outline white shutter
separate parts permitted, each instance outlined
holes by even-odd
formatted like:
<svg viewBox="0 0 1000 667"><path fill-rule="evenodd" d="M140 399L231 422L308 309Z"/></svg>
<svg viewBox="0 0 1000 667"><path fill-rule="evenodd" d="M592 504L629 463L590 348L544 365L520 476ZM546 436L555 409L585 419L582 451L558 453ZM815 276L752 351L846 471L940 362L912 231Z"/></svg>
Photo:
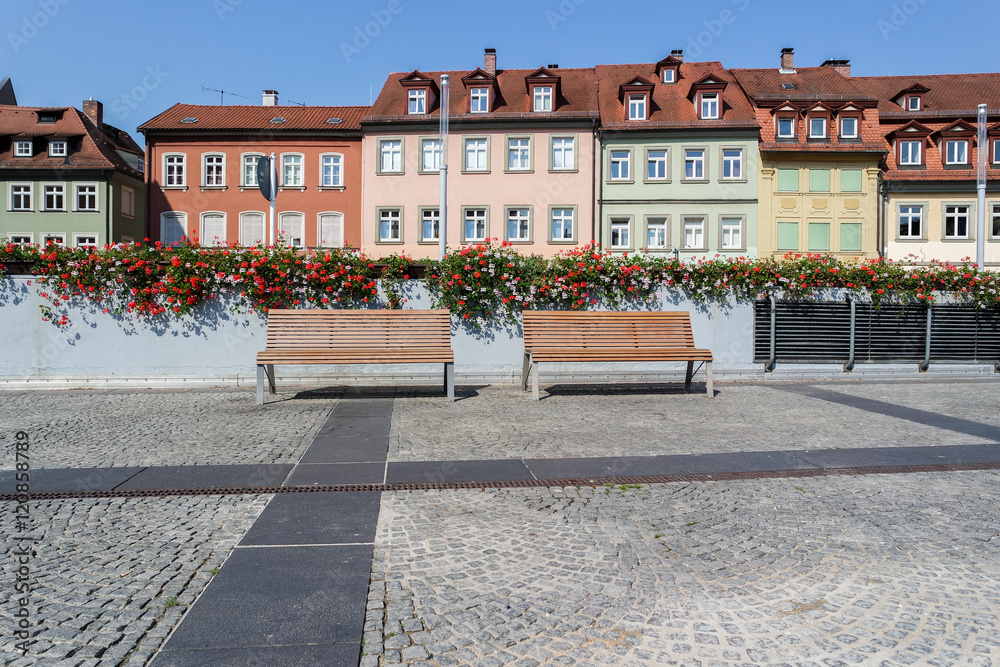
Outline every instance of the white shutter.
<svg viewBox="0 0 1000 667"><path fill-rule="evenodd" d="M206 246L211 246L224 245L226 242L226 224L224 214L204 214L202 220L201 241L201 245Z"/></svg>
<svg viewBox="0 0 1000 667"><path fill-rule="evenodd" d="M184 223L185 221L185 214L181 213L164 213L161 217L161 240L164 245L175 245L181 243L182 239L186 234Z"/></svg>
<svg viewBox="0 0 1000 667"><path fill-rule="evenodd" d="M278 231L285 244L295 247L304 247L304 234L303 215L299 213L281 214L279 221Z"/></svg>
<svg viewBox="0 0 1000 667"><path fill-rule="evenodd" d="M318 246L338 248L343 247L343 213L325 213L320 215L319 220L319 241Z"/></svg>
<svg viewBox="0 0 1000 667"><path fill-rule="evenodd" d="M241 215L240 230L240 241L241 245L246 247L258 245L262 243L264 238L264 216L260 213L245 213Z"/></svg>

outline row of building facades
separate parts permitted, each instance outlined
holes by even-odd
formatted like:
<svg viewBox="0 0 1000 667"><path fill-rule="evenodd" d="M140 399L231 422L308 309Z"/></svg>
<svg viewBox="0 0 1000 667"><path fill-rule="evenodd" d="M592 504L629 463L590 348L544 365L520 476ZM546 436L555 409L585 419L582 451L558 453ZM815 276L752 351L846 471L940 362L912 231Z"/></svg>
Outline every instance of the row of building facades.
<svg viewBox="0 0 1000 667"><path fill-rule="evenodd" d="M680 257L761 257L808 252L867 258L882 256L919 263L976 256L978 152L987 151L986 262L1000 266L1000 74L852 77L849 61L830 60L817 67L795 68L793 50L785 49L774 69L727 69L717 62L685 62L680 50L655 63L569 69L551 65L534 70L500 70L495 51L487 48L482 66L465 71L393 73L371 107L279 106L276 91L265 91L262 106L175 105L140 126L146 140L145 152L125 133L104 122L101 103L89 100L78 109L18 107L9 83L0 84L0 173L8 204L0 214L0 232L8 241L84 245L150 239L172 244L186 238L200 243L253 245L268 240L268 204L257 188L257 159L275 153L278 175L276 226L284 242L304 248L353 247L374 258L403 251L415 258L437 257L440 227L439 195L441 79L449 75L447 246L455 248L489 239L505 240L526 252L550 256L595 240L607 251L675 254ZM976 134L977 104L988 104L988 143L980 146Z"/></svg>

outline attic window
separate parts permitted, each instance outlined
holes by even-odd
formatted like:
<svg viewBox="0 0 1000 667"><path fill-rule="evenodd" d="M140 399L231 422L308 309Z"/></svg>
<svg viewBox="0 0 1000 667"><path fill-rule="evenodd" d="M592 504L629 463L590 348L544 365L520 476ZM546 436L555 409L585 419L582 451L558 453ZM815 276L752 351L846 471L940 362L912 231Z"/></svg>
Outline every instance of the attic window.
<svg viewBox="0 0 1000 667"><path fill-rule="evenodd" d="M676 82L676 69L669 67L662 69L662 82L665 84L671 84Z"/></svg>
<svg viewBox="0 0 1000 667"><path fill-rule="evenodd" d="M55 123L57 119L56 114L52 113L40 113L38 121L40 123Z"/></svg>
<svg viewBox="0 0 1000 667"><path fill-rule="evenodd" d="M907 97L907 111L921 111L922 107L922 98L918 95L912 95Z"/></svg>
<svg viewBox="0 0 1000 667"><path fill-rule="evenodd" d="M269 122L273 124L281 124L286 122L286 119L283 117L273 117Z"/></svg>
<svg viewBox="0 0 1000 667"><path fill-rule="evenodd" d="M795 85L792 83L784 83L783 82L782 87L787 90L791 90L795 89Z"/></svg>
<svg viewBox="0 0 1000 667"><path fill-rule="evenodd" d="M198 118L194 117L186 117L180 121L180 123L187 124L192 124L198 122Z"/></svg>
<svg viewBox="0 0 1000 667"><path fill-rule="evenodd" d="M342 119L341 119L337 117L332 117L326 120L327 125L328 124L338 124L342 122Z"/></svg>

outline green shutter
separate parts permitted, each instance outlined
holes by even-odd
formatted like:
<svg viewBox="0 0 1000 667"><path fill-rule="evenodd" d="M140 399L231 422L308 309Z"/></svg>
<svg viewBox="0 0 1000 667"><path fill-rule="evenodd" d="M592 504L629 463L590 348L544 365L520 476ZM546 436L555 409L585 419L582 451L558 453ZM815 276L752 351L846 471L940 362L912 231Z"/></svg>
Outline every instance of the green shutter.
<svg viewBox="0 0 1000 667"><path fill-rule="evenodd" d="M830 169L809 169L809 192L830 192Z"/></svg>
<svg viewBox="0 0 1000 667"><path fill-rule="evenodd" d="M798 223L790 222L780 222L776 224L778 229L777 238L777 250L798 250Z"/></svg>
<svg viewBox="0 0 1000 667"><path fill-rule="evenodd" d="M809 251L830 251L830 223L808 223L808 233L809 237L808 246Z"/></svg>
<svg viewBox="0 0 1000 667"><path fill-rule="evenodd" d="M840 237L841 235L840 250L843 252L860 252L862 249L862 223L842 223L840 226Z"/></svg>
<svg viewBox="0 0 1000 667"><path fill-rule="evenodd" d="M779 192L799 192L799 176L798 169L778 169L778 183L777 188Z"/></svg>
<svg viewBox="0 0 1000 667"><path fill-rule="evenodd" d="M841 192L862 192L862 170L858 169L841 169Z"/></svg>

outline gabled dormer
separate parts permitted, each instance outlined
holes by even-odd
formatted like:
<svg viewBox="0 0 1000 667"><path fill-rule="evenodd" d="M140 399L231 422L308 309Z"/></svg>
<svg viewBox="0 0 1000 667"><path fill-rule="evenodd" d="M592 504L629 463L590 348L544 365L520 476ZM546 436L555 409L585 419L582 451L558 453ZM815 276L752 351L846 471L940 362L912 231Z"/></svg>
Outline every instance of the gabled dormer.
<svg viewBox="0 0 1000 667"><path fill-rule="evenodd" d="M815 142L829 142L831 135L831 122L833 114L833 108L822 102L817 102L805 110L806 118L807 140Z"/></svg>
<svg viewBox="0 0 1000 667"><path fill-rule="evenodd" d="M680 80L681 74L681 68L683 64L683 51L679 50L674 50L670 55L657 63L655 67L656 74L658 79L661 83L670 85L675 84Z"/></svg>
<svg viewBox="0 0 1000 667"><path fill-rule="evenodd" d="M694 103L697 116L700 120L717 120L723 117L724 104L723 93L728 83L712 75L708 75L692 84L689 97Z"/></svg>
<svg viewBox="0 0 1000 667"><path fill-rule="evenodd" d="M988 128L988 137L990 153L989 158L991 168L995 169L1000 168L1000 122Z"/></svg>
<svg viewBox="0 0 1000 667"><path fill-rule="evenodd" d="M800 113L799 108L789 101L772 108L771 114L774 120L775 139L779 142L796 142L798 139L798 120Z"/></svg>
<svg viewBox="0 0 1000 667"><path fill-rule="evenodd" d="M560 91L560 76L545 68L540 68L525 77L526 86L530 101L532 112L549 112L557 110Z"/></svg>
<svg viewBox="0 0 1000 667"><path fill-rule="evenodd" d="M465 87L468 100L468 113L487 113L493 110L499 93L499 88L496 77L479 68L461 79Z"/></svg>
<svg viewBox="0 0 1000 667"><path fill-rule="evenodd" d="M404 113L408 115L424 115L430 112L436 103L439 89L436 82L429 76L416 70L400 80L400 84L404 89L406 93Z"/></svg>
<svg viewBox="0 0 1000 667"><path fill-rule="evenodd" d="M972 163L972 153L973 139L977 131L976 127L965 121L960 119L935 133L939 138L938 144L941 152L943 167L958 167L969 168Z"/></svg>
<svg viewBox="0 0 1000 667"><path fill-rule="evenodd" d="M856 142L861 141L861 123L863 116L863 109L852 102L849 102L836 109L837 131L838 141L842 143Z"/></svg>
<svg viewBox="0 0 1000 667"><path fill-rule="evenodd" d="M625 120L638 121L648 120L651 112L652 94L655 84L641 77L637 77L619 87L619 99L623 106L623 112Z"/></svg>
<svg viewBox="0 0 1000 667"><path fill-rule="evenodd" d="M916 121L912 121L888 135L893 147L896 157L896 162L899 167L920 168L925 168L925 158L928 139L933 131Z"/></svg>
<svg viewBox="0 0 1000 667"><path fill-rule="evenodd" d="M892 98L904 111L915 112L925 111L924 96L930 89L918 83L901 91Z"/></svg>

